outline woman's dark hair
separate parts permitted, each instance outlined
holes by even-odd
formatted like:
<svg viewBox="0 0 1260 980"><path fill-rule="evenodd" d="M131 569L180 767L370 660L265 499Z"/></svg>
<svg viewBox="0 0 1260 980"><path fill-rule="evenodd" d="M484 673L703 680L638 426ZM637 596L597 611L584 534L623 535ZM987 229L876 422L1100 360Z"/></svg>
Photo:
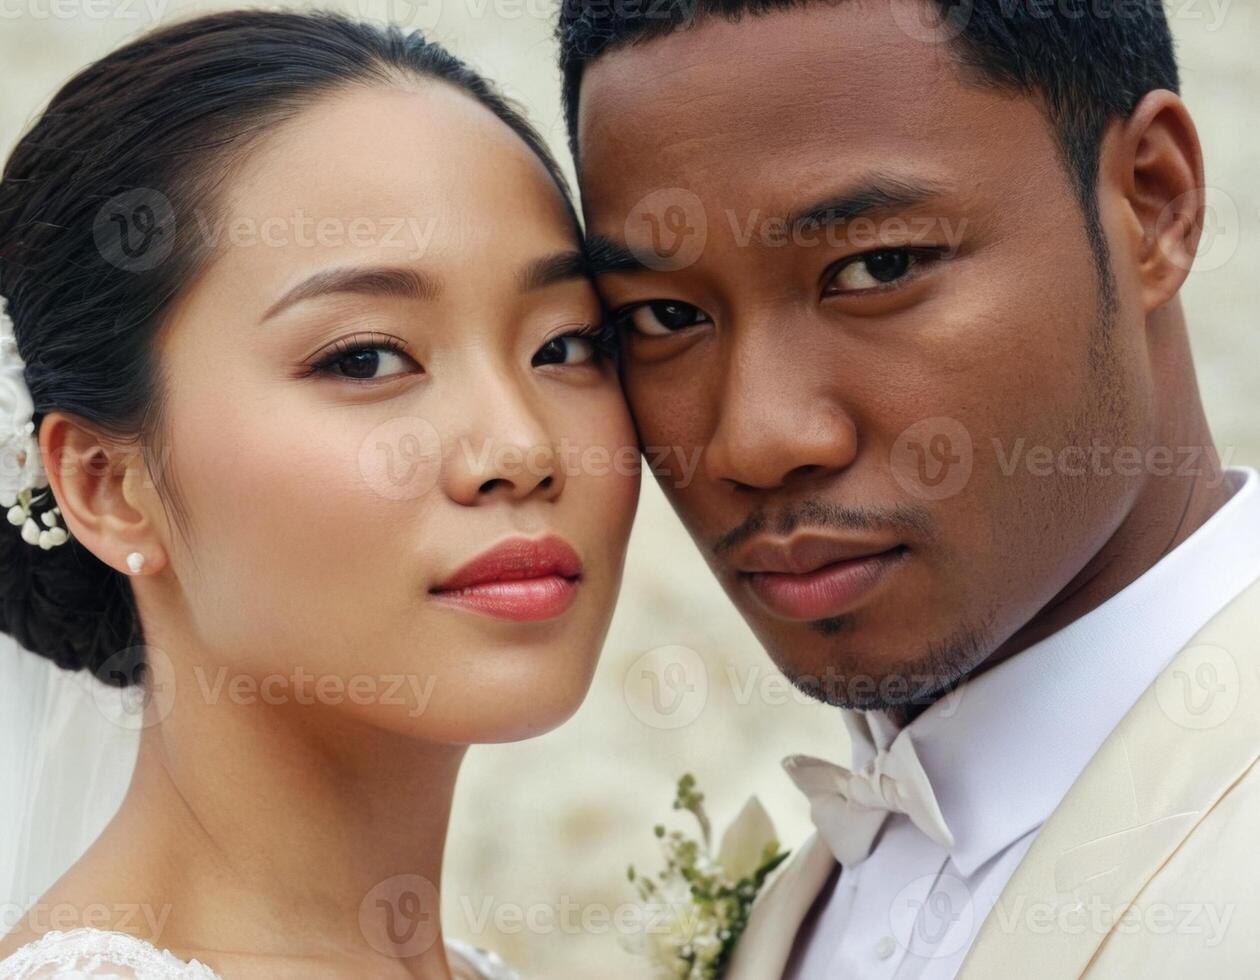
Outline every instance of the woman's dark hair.
<svg viewBox="0 0 1260 980"><path fill-rule="evenodd" d="M89 66L65 84L9 157L0 186L0 296L6 297L35 410L35 424L54 409L73 414L144 453L159 490L182 528L178 497L157 460L164 422L157 339L172 302L205 262L207 249L191 215L205 213L231 170L258 138L330 91L356 84L404 84L417 78L444 81L468 93L510 127L543 162L563 195L576 231L577 221L562 174L542 141L518 110L478 73L421 34L364 24L330 13L239 11L203 16L151 32ZM70 669L87 669L108 683L123 687L141 680L143 638L130 582L73 539L47 550L25 543L14 526L0 526L0 628L28 649Z"/></svg>

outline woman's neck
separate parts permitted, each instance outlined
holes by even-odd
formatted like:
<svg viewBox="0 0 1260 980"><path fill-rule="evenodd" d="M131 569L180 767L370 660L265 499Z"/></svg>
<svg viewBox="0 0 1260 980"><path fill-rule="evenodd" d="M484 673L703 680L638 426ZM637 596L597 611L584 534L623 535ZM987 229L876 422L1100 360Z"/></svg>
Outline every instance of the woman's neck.
<svg viewBox="0 0 1260 980"><path fill-rule="evenodd" d="M323 976L305 957L343 964L343 969L329 974L445 978L449 975L439 929L438 893L452 794L465 747L429 743L376 727L340 708L317 704L238 704L225 685L214 698L192 673L171 679L155 676L156 685L172 683L177 695L172 709L160 722L162 696L152 698L146 709L155 722L144 730L136 771L124 805L101 841L108 853L131 853L129 877L143 868L142 879L170 908L160 943L246 976L246 962L269 962L268 976L284 976L276 964L295 964L294 975Z"/></svg>

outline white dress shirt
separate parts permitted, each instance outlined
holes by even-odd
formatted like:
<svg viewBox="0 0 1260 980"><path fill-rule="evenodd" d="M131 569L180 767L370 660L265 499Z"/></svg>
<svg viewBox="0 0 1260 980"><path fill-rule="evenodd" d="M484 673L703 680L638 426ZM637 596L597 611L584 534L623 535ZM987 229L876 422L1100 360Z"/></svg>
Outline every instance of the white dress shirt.
<svg viewBox="0 0 1260 980"><path fill-rule="evenodd" d="M943 980L955 976L979 928L1039 830L1109 734L1163 668L1214 615L1260 576L1260 476L1252 469L1236 468L1225 471L1235 494L1194 533L1130 585L1075 622L970 681L923 712L910 725L914 745L955 843L948 849L928 838L903 813L891 813L866 860L844 868L813 922L802 929L785 976L794 980ZM845 712L853 743L853 768L861 768L899 733L884 712Z"/></svg>

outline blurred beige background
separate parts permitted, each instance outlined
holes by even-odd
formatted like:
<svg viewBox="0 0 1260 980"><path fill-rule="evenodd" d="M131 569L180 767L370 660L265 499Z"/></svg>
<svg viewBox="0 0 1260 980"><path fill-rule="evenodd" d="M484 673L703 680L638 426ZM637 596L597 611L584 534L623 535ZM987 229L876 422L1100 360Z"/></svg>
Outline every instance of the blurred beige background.
<svg viewBox="0 0 1260 980"><path fill-rule="evenodd" d="M760 795L790 846L808 831L807 808L777 764L782 755L799 751L843 756L847 751L844 729L834 711L804 702L776 673L723 596L654 485L647 485L632 544L624 593L591 696L571 724L531 743L474 749L461 779L449 849L445 917L448 932L499 950L530 978L644 977L644 966L619 948L617 908L633 898L623 872L628 861L656 868L653 822L677 820L669 811L675 778L686 769L696 772L718 825L726 823L750 793ZM1259 0L1179 0L1169 8L1180 47L1185 93L1205 141L1213 215L1203 257L1185 290L1203 393L1222 454L1236 464L1260 465L1259 335L1255 328L1260 262L1260 127ZM0 147L5 153L54 90L77 69L154 24L233 4L174 0L0 0L0 53L5 98L0 106ZM568 166L551 34L552 0L349 0L333 5L368 18L422 28L495 79L525 107Z"/></svg>

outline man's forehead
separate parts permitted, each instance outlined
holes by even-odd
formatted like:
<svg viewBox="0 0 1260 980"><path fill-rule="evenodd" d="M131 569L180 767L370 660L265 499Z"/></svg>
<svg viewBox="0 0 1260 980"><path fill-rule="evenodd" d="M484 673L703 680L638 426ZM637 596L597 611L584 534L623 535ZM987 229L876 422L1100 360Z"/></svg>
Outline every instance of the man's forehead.
<svg viewBox="0 0 1260 980"><path fill-rule="evenodd" d="M889 139L898 135L921 137L923 123L938 120L962 82L948 44L908 33L888 3L872 4L852 0L838 4L813 4L732 21L711 16L691 28L617 48L597 57L584 72L578 119L580 153L635 150L685 156L702 143L708 148L736 152L775 142L833 138L838 131ZM893 4L916 3L920 0L893 0Z"/></svg>

